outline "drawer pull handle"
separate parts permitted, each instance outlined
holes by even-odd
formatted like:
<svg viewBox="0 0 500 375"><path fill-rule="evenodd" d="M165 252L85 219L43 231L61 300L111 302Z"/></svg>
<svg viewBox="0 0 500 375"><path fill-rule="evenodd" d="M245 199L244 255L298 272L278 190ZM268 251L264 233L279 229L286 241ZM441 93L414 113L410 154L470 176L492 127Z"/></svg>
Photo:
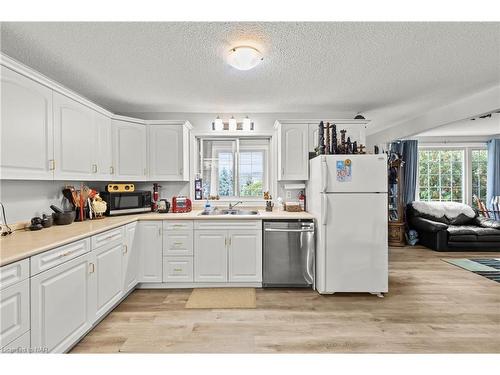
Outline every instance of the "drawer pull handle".
<svg viewBox="0 0 500 375"><path fill-rule="evenodd" d="M182 272L182 269L180 268L174 268L174 271L177 272Z"/></svg>
<svg viewBox="0 0 500 375"><path fill-rule="evenodd" d="M95 271L95 265L92 263L89 264L90 269L89 273L94 273Z"/></svg>
<svg viewBox="0 0 500 375"><path fill-rule="evenodd" d="M126 254L128 252L128 248L127 244L124 244L124 252L122 253Z"/></svg>
<svg viewBox="0 0 500 375"><path fill-rule="evenodd" d="M58 256L60 257L64 257L69 255L73 252L70 251L69 251L62 253Z"/></svg>

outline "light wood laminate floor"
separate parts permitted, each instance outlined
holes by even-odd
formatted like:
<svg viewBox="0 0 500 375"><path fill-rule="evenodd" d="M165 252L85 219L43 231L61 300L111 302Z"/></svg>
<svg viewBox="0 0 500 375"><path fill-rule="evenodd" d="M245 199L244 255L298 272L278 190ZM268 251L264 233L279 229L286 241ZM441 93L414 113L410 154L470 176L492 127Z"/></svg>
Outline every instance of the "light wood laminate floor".
<svg viewBox="0 0 500 375"><path fill-rule="evenodd" d="M136 290L129 296L73 349L74 353L120 352L131 353L228 353L316 353L320 352L427 353L500 352L500 284L441 261L440 258L489 257L500 258L500 252L492 253L465 252L461 253L438 253L425 248L390 248L390 267L389 294L383 299L364 294L341 294L322 296L310 290L257 289L257 308L246 310L192 310L183 308L192 290Z"/></svg>

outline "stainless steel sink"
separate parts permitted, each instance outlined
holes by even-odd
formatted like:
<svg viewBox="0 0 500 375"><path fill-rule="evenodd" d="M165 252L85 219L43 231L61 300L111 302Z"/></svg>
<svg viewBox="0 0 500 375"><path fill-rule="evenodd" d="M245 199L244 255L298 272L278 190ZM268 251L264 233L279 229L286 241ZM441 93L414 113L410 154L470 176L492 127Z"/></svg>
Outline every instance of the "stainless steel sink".
<svg viewBox="0 0 500 375"><path fill-rule="evenodd" d="M215 209L209 212L205 211L202 212L198 215L209 216L230 215L234 215L238 216L243 215L258 215L259 213L258 211L252 210L231 209L231 210L226 209L218 210L220 209Z"/></svg>

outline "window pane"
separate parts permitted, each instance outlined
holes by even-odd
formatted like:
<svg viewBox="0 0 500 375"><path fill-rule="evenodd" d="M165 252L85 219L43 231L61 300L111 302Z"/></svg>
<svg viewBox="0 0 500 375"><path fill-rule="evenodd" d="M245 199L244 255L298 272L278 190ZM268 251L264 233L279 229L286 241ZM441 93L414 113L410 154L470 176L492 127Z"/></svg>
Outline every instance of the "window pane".
<svg viewBox="0 0 500 375"><path fill-rule="evenodd" d="M463 201L463 174L464 152L461 150L419 150L419 200L444 201Z"/></svg>
<svg viewBox="0 0 500 375"><path fill-rule="evenodd" d="M234 196L234 156L236 149L236 140L203 140L202 148L203 152L201 171L203 187L203 197L216 196L225 197Z"/></svg>
<svg viewBox="0 0 500 375"><path fill-rule="evenodd" d="M264 167L264 151L240 151L240 179L239 183L240 189L240 196L255 197L261 197L263 193Z"/></svg>
<svg viewBox="0 0 500 375"><path fill-rule="evenodd" d="M472 194L480 199L484 202L486 198L486 191L487 169L487 149L483 150L472 150ZM476 199L473 199L473 206L477 208L478 207Z"/></svg>

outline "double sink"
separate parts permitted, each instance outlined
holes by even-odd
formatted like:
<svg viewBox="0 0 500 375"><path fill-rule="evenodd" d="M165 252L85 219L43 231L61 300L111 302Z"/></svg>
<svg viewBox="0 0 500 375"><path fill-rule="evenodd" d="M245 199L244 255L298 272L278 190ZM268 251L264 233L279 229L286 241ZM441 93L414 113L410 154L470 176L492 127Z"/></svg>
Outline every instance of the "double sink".
<svg viewBox="0 0 500 375"><path fill-rule="evenodd" d="M257 211L253 210L231 209L218 209L216 208L211 211L203 211L198 215L209 216L232 215L240 216L241 215L257 215L260 213Z"/></svg>

